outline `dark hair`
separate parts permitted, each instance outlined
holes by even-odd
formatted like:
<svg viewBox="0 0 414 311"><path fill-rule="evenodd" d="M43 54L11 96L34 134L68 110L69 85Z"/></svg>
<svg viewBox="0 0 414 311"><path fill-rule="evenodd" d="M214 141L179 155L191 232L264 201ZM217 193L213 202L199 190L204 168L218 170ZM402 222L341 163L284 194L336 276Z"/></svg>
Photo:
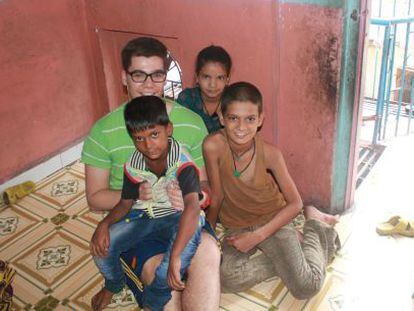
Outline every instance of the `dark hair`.
<svg viewBox="0 0 414 311"><path fill-rule="evenodd" d="M121 54L122 62L123 69L127 71L131 64L132 57L137 56L141 56L148 57L157 56L163 59L164 65L164 70L168 70L171 62L171 58L169 53L165 45L157 39L149 37L140 37L132 40L127 43L122 50Z"/></svg>
<svg viewBox="0 0 414 311"><path fill-rule="evenodd" d="M196 61L196 74L199 74L203 66L210 62L217 62L223 65L228 76L231 70L232 65L232 61L230 56L225 49L220 46L211 45L201 50L198 54Z"/></svg>
<svg viewBox="0 0 414 311"><path fill-rule="evenodd" d="M141 96L133 99L127 103L124 112L124 117L127 130L131 137L133 132L140 131L160 125L167 126L170 122L164 101L160 98L156 96Z"/></svg>
<svg viewBox="0 0 414 311"><path fill-rule="evenodd" d="M245 102L248 101L258 106L259 115L263 110L263 105L262 96L258 88L252 84L247 82L237 82L230 85L225 88L221 97L220 104L221 102L221 111L223 115L226 113L228 107L232 102L237 101Z"/></svg>

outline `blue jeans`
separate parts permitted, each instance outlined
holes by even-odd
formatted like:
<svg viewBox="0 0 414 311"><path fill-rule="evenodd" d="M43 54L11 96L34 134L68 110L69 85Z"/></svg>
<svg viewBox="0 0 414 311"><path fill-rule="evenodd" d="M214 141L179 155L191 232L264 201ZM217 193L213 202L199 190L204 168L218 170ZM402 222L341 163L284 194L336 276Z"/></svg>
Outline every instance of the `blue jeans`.
<svg viewBox="0 0 414 311"><path fill-rule="evenodd" d="M166 242L160 239L155 240L146 240L139 243L120 256L128 266L128 268L124 267L124 272L129 271L125 273L127 285L132 292L138 305L143 309L143 288L141 288L142 284L140 280L143 266L147 260L159 254L164 254L168 248L168 241ZM219 241L214 231L206 219L202 229L216 239L216 241Z"/></svg>
<svg viewBox="0 0 414 311"><path fill-rule="evenodd" d="M171 250L177 233L181 213L178 213L164 217L151 219L141 210L131 210L125 218L111 226L109 230L110 244L107 257L94 257L95 262L105 279L105 288L114 293L121 291L125 284L125 276L120 261L120 254L130 249L138 243L144 241L157 240L169 243L167 251L164 255L162 262L156 270L153 282L144 288L143 299L144 306L154 310L162 310L165 305L171 299L171 290L167 282L167 275ZM200 215L199 226L181 254L181 277L190 264L200 242L201 238L201 230L205 221L204 217Z"/></svg>

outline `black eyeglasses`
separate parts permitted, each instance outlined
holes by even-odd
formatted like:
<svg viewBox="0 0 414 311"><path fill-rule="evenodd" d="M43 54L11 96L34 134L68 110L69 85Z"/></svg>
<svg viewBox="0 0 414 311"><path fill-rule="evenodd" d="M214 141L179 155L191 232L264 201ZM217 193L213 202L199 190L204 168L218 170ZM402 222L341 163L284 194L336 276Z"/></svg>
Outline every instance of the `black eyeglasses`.
<svg viewBox="0 0 414 311"><path fill-rule="evenodd" d="M165 81L168 74L164 71L156 71L152 73L148 74L145 72L138 70L136 70L131 72L127 72L131 77L132 80L137 83L144 83L147 79L149 76L153 82L156 83L160 83Z"/></svg>

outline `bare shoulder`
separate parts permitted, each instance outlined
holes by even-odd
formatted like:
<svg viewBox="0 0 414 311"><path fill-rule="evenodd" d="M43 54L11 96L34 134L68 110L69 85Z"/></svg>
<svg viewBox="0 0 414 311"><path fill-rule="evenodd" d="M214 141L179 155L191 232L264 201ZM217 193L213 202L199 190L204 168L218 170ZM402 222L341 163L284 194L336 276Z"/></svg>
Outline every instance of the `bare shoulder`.
<svg viewBox="0 0 414 311"><path fill-rule="evenodd" d="M283 155L280 149L276 146L275 145L265 141L263 141L264 153L266 165L268 167L283 162Z"/></svg>
<svg viewBox="0 0 414 311"><path fill-rule="evenodd" d="M275 145L265 141L263 141L264 151L266 156L281 157L282 157L282 153L280 149L276 146Z"/></svg>
<svg viewBox="0 0 414 311"><path fill-rule="evenodd" d="M216 132L209 135L204 139L203 146L203 150L208 153L218 152L218 151L222 150L225 145L226 142L224 137L220 132Z"/></svg>

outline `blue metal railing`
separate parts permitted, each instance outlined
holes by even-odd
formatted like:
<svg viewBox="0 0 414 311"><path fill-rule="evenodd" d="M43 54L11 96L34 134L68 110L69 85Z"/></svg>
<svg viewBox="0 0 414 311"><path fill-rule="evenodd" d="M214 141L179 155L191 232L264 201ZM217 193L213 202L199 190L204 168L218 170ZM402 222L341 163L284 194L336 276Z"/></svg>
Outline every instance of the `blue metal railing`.
<svg viewBox="0 0 414 311"><path fill-rule="evenodd" d="M395 51L397 31L397 25L406 24L405 44L402 69L401 72L401 84L398 90L398 105L395 123L395 128L394 135L398 135L399 126L401 119L401 109L403 101L403 94L406 87L406 77L408 53L408 48L410 43L411 25L414 21L414 16L408 16L403 18L375 18L371 19L371 24L384 27L384 37L382 53L382 57L377 100L374 130L372 140L374 146L380 140L385 138L389 119L390 103L391 91L395 60ZM412 116L412 109L414 98L414 88L413 84L411 88L410 109L409 118L407 128L407 133L410 133L410 128Z"/></svg>
<svg viewBox="0 0 414 311"><path fill-rule="evenodd" d="M411 95L410 106L408 110L409 119L408 121L407 134L409 134L410 127L411 121L413 117L413 113L414 97L414 76L411 81Z"/></svg>

